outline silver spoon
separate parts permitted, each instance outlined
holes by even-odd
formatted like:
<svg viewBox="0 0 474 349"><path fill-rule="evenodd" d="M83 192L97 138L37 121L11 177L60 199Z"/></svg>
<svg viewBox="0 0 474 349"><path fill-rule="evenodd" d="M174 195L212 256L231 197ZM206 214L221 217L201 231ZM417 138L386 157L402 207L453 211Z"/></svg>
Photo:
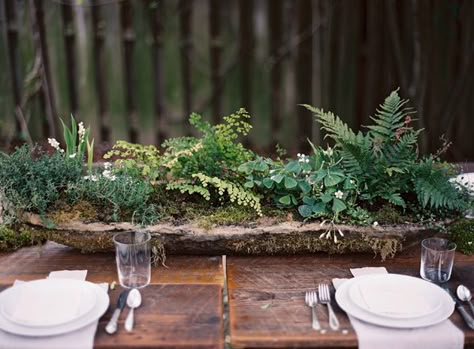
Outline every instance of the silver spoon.
<svg viewBox="0 0 474 349"><path fill-rule="evenodd" d="M467 287L463 285L459 285L456 292L459 299L462 301L468 302L469 305L472 313L474 314L474 306L471 301L472 296L470 291Z"/></svg>
<svg viewBox="0 0 474 349"><path fill-rule="evenodd" d="M141 293L140 293L138 289L132 289L129 293L127 299L127 304L129 308L130 306L130 310L125 321L125 330L129 332L132 331L134 324L134 309L140 306L142 301Z"/></svg>

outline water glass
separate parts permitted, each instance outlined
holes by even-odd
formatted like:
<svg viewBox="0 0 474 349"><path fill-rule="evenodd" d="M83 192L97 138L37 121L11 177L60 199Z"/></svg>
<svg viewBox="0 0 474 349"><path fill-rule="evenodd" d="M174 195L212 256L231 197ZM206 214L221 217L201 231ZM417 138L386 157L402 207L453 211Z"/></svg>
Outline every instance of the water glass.
<svg viewBox="0 0 474 349"><path fill-rule="evenodd" d="M422 241L421 246L421 253L420 276L424 279L436 283L441 283L446 282L450 279L454 261L454 257L456 248L456 244L446 239L438 238L429 238Z"/></svg>
<svg viewBox="0 0 474 349"><path fill-rule="evenodd" d="M119 280L122 287L127 288L143 288L149 284L151 276L151 236L149 232L131 231L118 233L113 237L113 239L116 249L116 261Z"/></svg>

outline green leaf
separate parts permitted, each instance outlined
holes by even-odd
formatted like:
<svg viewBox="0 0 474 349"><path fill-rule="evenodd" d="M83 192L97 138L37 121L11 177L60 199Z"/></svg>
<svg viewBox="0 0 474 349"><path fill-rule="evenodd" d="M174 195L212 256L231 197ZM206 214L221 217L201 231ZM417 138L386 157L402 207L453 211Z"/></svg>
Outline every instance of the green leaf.
<svg viewBox="0 0 474 349"><path fill-rule="evenodd" d="M279 175L275 175L271 177L271 180L275 181L274 182L278 183L278 184L282 182L282 181L285 177L281 174L277 174Z"/></svg>
<svg viewBox="0 0 474 349"><path fill-rule="evenodd" d="M266 188L270 189L273 185L273 181L269 178L264 178L263 180L263 184Z"/></svg>
<svg viewBox="0 0 474 349"><path fill-rule="evenodd" d="M312 207L312 209L313 213L320 214L325 213L326 211L326 203L322 202L320 202L318 203Z"/></svg>
<svg viewBox="0 0 474 349"><path fill-rule="evenodd" d="M297 161L291 161L285 166L285 170L289 172L291 172L297 174L301 171L301 166L299 162Z"/></svg>
<svg viewBox="0 0 474 349"><path fill-rule="evenodd" d="M334 186L344 180L344 178L337 175L332 174L328 174L324 179L324 185L328 187Z"/></svg>
<svg viewBox="0 0 474 349"><path fill-rule="evenodd" d="M311 176L314 181L318 183L322 181L327 175L327 172L323 170L320 170L316 172L316 176L313 175Z"/></svg>
<svg viewBox="0 0 474 349"><path fill-rule="evenodd" d="M305 171L311 171L312 169L311 164L309 163L302 163L301 166L302 170Z"/></svg>
<svg viewBox="0 0 474 349"><path fill-rule="evenodd" d="M245 164L241 164L238 168L238 171L242 172L246 174L250 174L252 171L249 165L249 163L243 163Z"/></svg>
<svg viewBox="0 0 474 349"><path fill-rule="evenodd" d="M296 205L298 204L298 200L296 198L293 194L290 194L290 197L293 204Z"/></svg>
<svg viewBox="0 0 474 349"><path fill-rule="evenodd" d="M286 195L282 197L278 200L278 201L283 204L285 205L289 205L291 204L291 200L290 195Z"/></svg>
<svg viewBox="0 0 474 349"><path fill-rule="evenodd" d="M255 169L255 170L263 172L268 170L269 168L267 164L263 162L260 162L256 164Z"/></svg>
<svg viewBox="0 0 474 349"><path fill-rule="evenodd" d="M298 184L302 192L306 194L307 193L311 191L311 186L304 180L300 180Z"/></svg>
<svg viewBox="0 0 474 349"><path fill-rule="evenodd" d="M345 204L342 200L335 198L334 197L332 208L333 212L338 213L346 209L347 208Z"/></svg>
<svg viewBox="0 0 474 349"><path fill-rule="evenodd" d="M311 216L312 214L312 207L308 205L302 205L298 207L298 211L302 217L306 218Z"/></svg>
<svg viewBox="0 0 474 349"><path fill-rule="evenodd" d="M253 181L249 181L245 182L244 187L249 188L253 188L254 184L254 181L252 180Z"/></svg>
<svg viewBox="0 0 474 349"><path fill-rule="evenodd" d="M291 189L297 186L297 181L292 177L285 176L285 180L284 182L285 188L290 189Z"/></svg>
<svg viewBox="0 0 474 349"><path fill-rule="evenodd" d="M327 203L331 201L333 199L333 195L332 195L329 193L325 193L321 195L321 199L323 203Z"/></svg>
<svg viewBox="0 0 474 349"><path fill-rule="evenodd" d="M304 196L302 199L303 202L308 205L313 206L315 202L315 199L312 197Z"/></svg>

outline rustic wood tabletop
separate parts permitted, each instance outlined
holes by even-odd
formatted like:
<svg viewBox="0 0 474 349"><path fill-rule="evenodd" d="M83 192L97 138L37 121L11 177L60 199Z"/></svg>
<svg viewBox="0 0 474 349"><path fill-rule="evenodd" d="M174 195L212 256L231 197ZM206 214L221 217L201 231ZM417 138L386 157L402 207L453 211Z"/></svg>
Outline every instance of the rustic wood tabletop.
<svg viewBox="0 0 474 349"><path fill-rule="evenodd" d="M372 266L384 266L389 272L419 276L420 248L413 248L385 261L370 255L334 255L320 254L301 256L245 257L169 256L165 266L153 267L151 284L143 290L144 301L136 316L136 330L130 334L123 330L124 315L120 319L120 331L112 336L105 334L104 327L111 315L111 309L100 320L95 340L95 348L299 348L357 348L357 338L346 315L333 300L333 305L344 331L327 331L323 333L311 329L311 312L304 302L304 291L315 289L320 282L330 283L332 278L352 277L348 268ZM0 287L5 288L17 279L28 280L46 277L50 271L69 269L88 269L87 280L94 282L111 282L117 280L114 253L83 254L64 246L49 242L41 247L25 248L15 252L0 254ZM457 253L449 286L453 288L461 282L474 291L474 258ZM466 348L474 347L474 331L468 329L457 312L450 317L454 324L464 331ZM319 305L317 311L323 327L327 327L327 310ZM120 291L119 287L108 292L113 307ZM224 306L224 295L228 293L228 304Z"/></svg>

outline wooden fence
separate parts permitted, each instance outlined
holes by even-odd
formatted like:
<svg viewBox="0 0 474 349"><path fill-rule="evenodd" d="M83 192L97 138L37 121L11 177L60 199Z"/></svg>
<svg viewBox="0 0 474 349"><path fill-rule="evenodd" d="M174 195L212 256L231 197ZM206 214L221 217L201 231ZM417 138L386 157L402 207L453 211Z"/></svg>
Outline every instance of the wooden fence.
<svg viewBox="0 0 474 349"><path fill-rule="evenodd" d="M253 114L254 131L247 144L259 150L270 151L277 143L293 151L307 151L307 137L319 144L323 143L320 131L309 113L297 104L308 103L336 112L354 128L369 122L369 116L388 93L399 86L402 95L411 99L411 104L418 109L418 124L426 129L420 145L422 151L434 151L441 145L440 138L443 134L454 143L447 154L450 160L462 161L474 158L474 144L472 140L474 101L474 58L474 0L141 0L2 0L0 11L2 33L0 47L0 135L5 146L16 137L31 142L59 135L58 116L65 118L71 113L92 126L96 142L110 143L117 139L159 144L167 137L194 133L187 124L187 117L193 111L202 112L213 123L242 106Z"/></svg>

